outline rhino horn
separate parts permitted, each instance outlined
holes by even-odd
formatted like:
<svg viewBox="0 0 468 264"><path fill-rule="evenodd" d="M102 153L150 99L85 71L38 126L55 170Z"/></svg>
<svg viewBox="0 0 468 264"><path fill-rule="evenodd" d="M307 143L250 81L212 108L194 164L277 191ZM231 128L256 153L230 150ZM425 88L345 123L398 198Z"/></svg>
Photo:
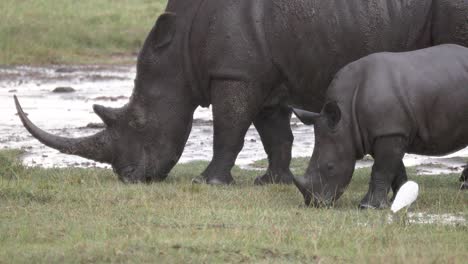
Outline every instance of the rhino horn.
<svg viewBox="0 0 468 264"><path fill-rule="evenodd" d="M67 154L77 155L86 158L101 162L111 163L112 159L111 148L110 149L111 142L110 137L106 130L100 132L92 136L77 138L69 138L53 135L39 128L31 122L24 112L16 96L14 96L17 112L25 128L37 139L44 144L61 152Z"/></svg>
<svg viewBox="0 0 468 264"><path fill-rule="evenodd" d="M108 127L111 126L116 123L116 122L118 118L118 110L113 108L105 107L101 105L93 105L93 109L94 111L102 120Z"/></svg>
<svg viewBox="0 0 468 264"><path fill-rule="evenodd" d="M293 111L300 121L307 125L311 125L315 124L316 120L320 117L320 114L318 113L310 112L308 111L295 108L292 108Z"/></svg>

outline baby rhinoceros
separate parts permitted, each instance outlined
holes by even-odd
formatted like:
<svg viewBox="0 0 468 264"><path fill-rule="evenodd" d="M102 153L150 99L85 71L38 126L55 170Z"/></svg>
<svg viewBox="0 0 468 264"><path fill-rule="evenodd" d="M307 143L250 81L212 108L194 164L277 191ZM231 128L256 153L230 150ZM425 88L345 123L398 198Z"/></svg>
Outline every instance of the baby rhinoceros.
<svg viewBox="0 0 468 264"><path fill-rule="evenodd" d="M326 102L320 114L295 109L296 116L307 124L315 124L315 148L304 178L295 178L296 185L302 193L307 206L313 199L314 205L329 204L339 198L350 181L354 170L356 160L367 154L373 155L374 161L368 192L360 204L360 208L384 208L388 206L388 193L391 188L394 194L407 179L405 168L402 159L405 153L413 153L423 155L444 155L465 148L468 144L468 48L456 45L442 45L410 52L396 53L378 53L367 56L348 65L338 72L328 89ZM461 176L465 182L462 186L468 186L468 178Z"/></svg>

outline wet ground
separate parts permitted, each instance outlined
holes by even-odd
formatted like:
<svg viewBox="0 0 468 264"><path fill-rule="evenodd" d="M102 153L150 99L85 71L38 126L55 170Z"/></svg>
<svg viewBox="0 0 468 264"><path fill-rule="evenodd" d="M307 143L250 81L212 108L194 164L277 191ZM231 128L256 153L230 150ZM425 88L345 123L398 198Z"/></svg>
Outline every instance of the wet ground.
<svg viewBox="0 0 468 264"><path fill-rule="evenodd" d="M34 67L4 67L0 69L0 148L16 148L24 150L23 162L28 165L50 167L81 166L79 167L106 166L82 158L61 154L56 151L41 144L33 138L29 134L23 127L16 113L13 101L14 93L18 96L25 111L36 125L54 134L74 137L92 134L100 130L100 120L92 111L92 104L101 104L113 107L123 106L127 102L132 90L135 73L135 68L128 66L57 66L48 68ZM180 162L187 162L195 160L210 160L212 155L212 118L210 109L200 108L196 110L193 128ZM415 155L406 155L404 161L407 166L417 166L418 173L425 174L460 172L468 159L468 148L444 157L426 157ZM247 133L244 148L238 157L236 164L247 168L253 161L266 158L259 136L253 125ZM312 152L314 139L313 128L305 126L293 119L291 123L295 139L293 149L293 157L310 156ZM366 159L358 163L357 167L372 166L372 159ZM54 92L57 88L60 93Z"/></svg>
<svg viewBox="0 0 468 264"><path fill-rule="evenodd" d="M466 226L467 224L466 216L462 213L449 214L449 213L442 214L438 214L423 212L409 212L405 215L406 214L402 212L398 214L393 214L389 213L382 219L382 223L392 224L391 223L407 225L410 224L419 224L434 225L457 226ZM357 224L360 226L370 226L369 222L358 222Z"/></svg>

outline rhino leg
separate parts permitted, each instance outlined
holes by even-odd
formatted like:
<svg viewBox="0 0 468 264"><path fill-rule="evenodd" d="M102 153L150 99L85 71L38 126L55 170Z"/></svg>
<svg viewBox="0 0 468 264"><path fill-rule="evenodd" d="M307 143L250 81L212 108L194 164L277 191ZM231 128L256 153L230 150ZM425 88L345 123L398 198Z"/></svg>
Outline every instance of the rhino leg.
<svg viewBox="0 0 468 264"><path fill-rule="evenodd" d="M294 138L291 129L290 124L291 110L286 107L276 106L276 107L264 110L258 115L254 121L254 124L261 138L265 151L268 156L268 168L265 174L256 178L254 183L257 185L269 184L273 183L290 184L293 182L293 175L290 170L289 167L291 159L291 152L293 140Z"/></svg>
<svg viewBox="0 0 468 264"><path fill-rule="evenodd" d="M243 81L225 80L214 80L211 85L212 97L212 104L214 128L213 145L213 156L212 160L200 177L193 179L193 183L205 183L215 185L224 185L233 183L234 181L231 174L231 170L234 165L238 154L243 147L245 135L253 120L259 111L261 102L264 97L261 93L266 90L251 86L253 85Z"/></svg>
<svg viewBox="0 0 468 264"><path fill-rule="evenodd" d="M462 183L460 187L461 190L467 190L468 188L468 164L467 164L464 169L460 178L460 180Z"/></svg>
<svg viewBox="0 0 468 264"><path fill-rule="evenodd" d="M393 201L400 187L406 182L407 182L407 176L406 169L404 165L403 161L401 161L399 167L397 174L391 185L392 189L393 195L390 201Z"/></svg>
<svg viewBox="0 0 468 264"><path fill-rule="evenodd" d="M404 137L396 136L389 136L376 139L373 148L373 154L375 162L373 166L369 185L369 189L366 195L359 205L359 208L364 209L382 209L388 207L388 193L392 185L399 175L397 174L401 173L402 159L404 155L406 146L406 141ZM397 181L395 186L399 185L400 181Z"/></svg>

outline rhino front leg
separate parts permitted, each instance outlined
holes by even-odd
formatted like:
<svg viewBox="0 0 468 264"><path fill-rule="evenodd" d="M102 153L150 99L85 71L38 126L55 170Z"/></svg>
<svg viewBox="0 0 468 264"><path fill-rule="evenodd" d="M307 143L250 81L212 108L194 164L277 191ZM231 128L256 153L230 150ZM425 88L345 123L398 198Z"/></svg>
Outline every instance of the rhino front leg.
<svg viewBox="0 0 468 264"><path fill-rule="evenodd" d="M291 129L290 123L291 111L288 107L277 106L276 107L265 109L259 113L254 121L254 124L261 138L265 151L268 156L268 168L265 174L256 178L254 183L257 185L261 185L274 183L289 184L293 183L293 175L290 170L291 152L293 140L294 138Z"/></svg>
<svg viewBox="0 0 468 264"><path fill-rule="evenodd" d="M375 162L372 168L372 170L368 193L360 203L359 207L362 209L382 209L388 207L388 193L391 187L399 187L400 182L394 185L393 184L401 172L402 160L406 147L406 141L404 137L396 136L389 136L376 139L373 148L373 154Z"/></svg>
<svg viewBox="0 0 468 264"><path fill-rule="evenodd" d="M462 183L460 187L461 190L467 190L468 188L468 164L467 164L464 169L460 178L460 180Z"/></svg>
<svg viewBox="0 0 468 264"><path fill-rule="evenodd" d="M201 176L193 180L194 183L205 183L215 185L224 185L233 183L233 179L231 174L231 170L234 165L238 154L243 147L245 135L253 120L259 110L264 97L262 93L263 89L243 81L225 80L213 80L211 87L211 95L214 127L213 146L213 157L211 162Z"/></svg>

